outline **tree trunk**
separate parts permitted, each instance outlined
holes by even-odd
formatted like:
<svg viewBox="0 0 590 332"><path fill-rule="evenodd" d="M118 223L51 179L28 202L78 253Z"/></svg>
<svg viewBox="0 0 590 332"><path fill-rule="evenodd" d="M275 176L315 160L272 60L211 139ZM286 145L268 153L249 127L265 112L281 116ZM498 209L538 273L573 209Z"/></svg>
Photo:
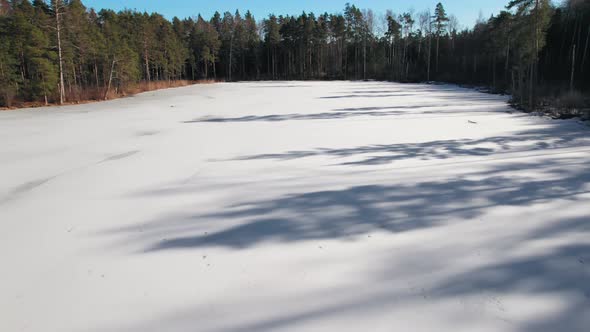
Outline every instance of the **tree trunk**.
<svg viewBox="0 0 590 332"><path fill-rule="evenodd" d="M144 63L146 72L146 76L148 83L151 81L151 77L149 65L149 59L147 43L146 37L144 35Z"/></svg>
<svg viewBox="0 0 590 332"><path fill-rule="evenodd" d="M530 79L531 80L530 85L530 89L529 94L530 92L529 101L531 109L532 111L535 106L535 81L536 77L535 75L537 70L539 50L539 0L535 0L535 14L534 33L535 53L532 64L531 68Z"/></svg>
<svg viewBox="0 0 590 332"><path fill-rule="evenodd" d="M339 48L340 46L339 55L339 65L340 74L344 76L345 79L346 77L345 71L344 56L344 48L345 46L343 38L341 38Z"/></svg>
<svg viewBox="0 0 590 332"><path fill-rule="evenodd" d="M576 46L575 44L573 45L572 56L571 70L570 83L570 91L574 92L574 82L575 68L576 50Z"/></svg>
<svg viewBox="0 0 590 332"><path fill-rule="evenodd" d="M215 81L217 79L216 72L216 63L215 59L212 60L213 70L213 75Z"/></svg>
<svg viewBox="0 0 590 332"><path fill-rule="evenodd" d="M244 79L246 76L246 71L245 58L244 54L242 54L241 59L241 78L239 79Z"/></svg>
<svg viewBox="0 0 590 332"><path fill-rule="evenodd" d="M367 55L366 48L366 35L363 41L363 80L366 80L366 59Z"/></svg>
<svg viewBox="0 0 590 332"><path fill-rule="evenodd" d="M25 80L26 75L25 73L26 67L25 63L24 52L20 51L22 52L19 52L21 65L20 66L21 81L24 82L26 82L26 78Z"/></svg>
<svg viewBox="0 0 590 332"><path fill-rule="evenodd" d="M229 64L228 73L229 81L232 81L232 66L233 48L233 38L234 37L230 38L230 45L229 60Z"/></svg>
<svg viewBox="0 0 590 332"><path fill-rule="evenodd" d="M520 104L524 107L525 94L524 81L524 65L521 60L521 62L519 65L518 79L519 95Z"/></svg>
<svg viewBox="0 0 590 332"><path fill-rule="evenodd" d="M431 36L429 36L428 39L428 47L427 66L427 81L430 81L430 76L431 58Z"/></svg>
<svg viewBox="0 0 590 332"><path fill-rule="evenodd" d="M310 46L309 51L309 70L310 78L313 78L314 73L313 66L313 52Z"/></svg>
<svg viewBox="0 0 590 332"><path fill-rule="evenodd" d="M77 76L76 69L76 65L72 66L73 75L74 85L74 91L76 94L77 96L79 89ZM71 87L71 83L70 85L70 98L71 96L72 91ZM77 97L73 97L76 98L77 100Z"/></svg>
<svg viewBox="0 0 590 332"><path fill-rule="evenodd" d="M344 66L344 76L345 80L348 79L349 66L348 59L348 48L345 41L343 41L343 48Z"/></svg>
<svg viewBox="0 0 590 332"><path fill-rule="evenodd" d="M509 69L509 64L510 46L510 41L507 46L506 54L505 67L505 77L509 76L508 75Z"/></svg>
<svg viewBox="0 0 590 332"><path fill-rule="evenodd" d="M60 81L59 85L60 99L60 105L64 103L65 99L64 73L63 72L63 63L61 43L61 32L60 15L61 0L55 0L54 6L56 25L57 36L58 50L59 72Z"/></svg>
<svg viewBox="0 0 590 332"><path fill-rule="evenodd" d="M440 34L437 34L436 47L436 72L438 75L439 67L439 46Z"/></svg>
<svg viewBox="0 0 590 332"><path fill-rule="evenodd" d="M409 70L410 62L408 62L406 63L405 74L406 80L408 79L409 75Z"/></svg>
<svg viewBox="0 0 590 332"><path fill-rule="evenodd" d="M111 66L111 68L108 82L104 97L104 100L107 100L108 98L108 94L111 86L113 75L115 64L116 61L113 59Z"/></svg>
<svg viewBox="0 0 590 332"><path fill-rule="evenodd" d="M46 85L45 81L45 77L43 75L42 78L43 82L44 90L43 88L44 98L45 106L49 105L48 104L48 99L47 92L45 87Z"/></svg>
<svg viewBox="0 0 590 332"><path fill-rule="evenodd" d="M588 50L588 46L590 39L590 27L589 25L585 44L584 51L581 65L580 70L583 71L586 60Z"/></svg>
<svg viewBox="0 0 590 332"><path fill-rule="evenodd" d="M84 68L82 64L83 63L80 63L78 68L78 72L79 78L78 80L81 86L81 88L89 87L88 78L85 74Z"/></svg>
<svg viewBox="0 0 590 332"><path fill-rule="evenodd" d="M355 45L355 76L355 80L358 80L358 51L358 47L359 46Z"/></svg>
<svg viewBox="0 0 590 332"><path fill-rule="evenodd" d="M391 41L391 78L395 80L395 38L392 38Z"/></svg>
<svg viewBox="0 0 590 332"><path fill-rule="evenodd" d="M492 68L493 73L492 74L492 81L493 81L492 85L494 92L497 88L496 87L496 55L494 55L492 61L493 61Z"/></svg>
<svg viewBox="0 0 590 332"><path fill-rule="evenodd" d="M515 86L515 78L514 71L511 71L511 88L510 92L514 98Z"/></svg>
<svg viewBox="0 0 590 332"><path fill-rule="evenodd" d="M529 109L532 111L534 108L534 82L535 77L534 73L535 63L533 62L530 67L529 80Z"/></svg>
<svg viewBox="0 0 590 332"><path fill-rule="evenodd" d="M274 80L276 79L275 64L275 59L276 53L275 55L274 46L273 49L271 51L271 55L272 73L272 79Z"/></svg>

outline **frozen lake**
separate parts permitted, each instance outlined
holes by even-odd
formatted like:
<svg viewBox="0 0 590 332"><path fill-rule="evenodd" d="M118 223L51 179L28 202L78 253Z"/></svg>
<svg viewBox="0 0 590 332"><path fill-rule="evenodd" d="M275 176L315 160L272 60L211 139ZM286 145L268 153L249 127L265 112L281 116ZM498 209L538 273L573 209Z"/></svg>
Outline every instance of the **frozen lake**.
<svg viewBox="0 0 590 332"><path fill-rule="evenodd" d="M125 331L136 332L183 331L214 332L245 331L588 331L590 324L590 129L574 121L556 121L516 112L507 106L507 98L450 86L364 82L263 82L202 85L145 93L134 97L87 105L0 112L0 313L0 331Z"/></svg>

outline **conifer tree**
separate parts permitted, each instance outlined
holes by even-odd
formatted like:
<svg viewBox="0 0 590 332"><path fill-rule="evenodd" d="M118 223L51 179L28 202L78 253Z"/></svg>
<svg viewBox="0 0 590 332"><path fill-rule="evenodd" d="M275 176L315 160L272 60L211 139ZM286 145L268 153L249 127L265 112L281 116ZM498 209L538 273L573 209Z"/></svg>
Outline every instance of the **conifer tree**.
<svg viewBox="0 0 590 332"><path fill-rule="evenodd" d="M511 0L507 10L486 20L481 18L475 26L461 29L453 15L447 14L442 3L437 4L433 15L427 11L414 15L410 11L397 16L388 11L378 30L374 30L376 20L372 11L347 4L341 13L323 13L303 12L298 15L270 15L258 24L251 12L217 12L210 18L174 18L170 21L158 13L140 13L132 10L96 12L84 6L83 0L0 0L0 106L25 102L70 102L124 94L138 84L183 79L218 78L227 80L270 79L325 79L372 78L416 82L432 79L432 64L437 79L457 83L490 85L495 91L509 91L518 105L531 110L538 106L541 90L557 94L565 87L573 92L590 90L590 2L569 0L556 7L548 0Z"/></svg>
<svg viewBox="0 0 590 332"><path fill-rule="evenodd" d="M436 38L436 71L438 74L439 68L439 56L440 42L440 38L446 29L447 24L449 20L443 5L439 2L436 6L433 19L434 19Z"/></svg>

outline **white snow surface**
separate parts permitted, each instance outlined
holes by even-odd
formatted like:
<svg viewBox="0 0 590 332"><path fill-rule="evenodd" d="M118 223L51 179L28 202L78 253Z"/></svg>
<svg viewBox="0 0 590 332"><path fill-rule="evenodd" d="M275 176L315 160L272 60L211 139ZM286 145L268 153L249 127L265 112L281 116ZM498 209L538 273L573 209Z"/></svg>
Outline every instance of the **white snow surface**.
<svg viewBox="0 0 590 332"><path fill-rule="evenodd" d="M261 82L201 85L151 92L103 103L0 112L0 331L126 331L133 332L178 331L220 332L239 331L590 331L590 129L574 120L560 121L519 113L507 107L507 97L485 94L449 85L428 85L375 82Z"/></svg>

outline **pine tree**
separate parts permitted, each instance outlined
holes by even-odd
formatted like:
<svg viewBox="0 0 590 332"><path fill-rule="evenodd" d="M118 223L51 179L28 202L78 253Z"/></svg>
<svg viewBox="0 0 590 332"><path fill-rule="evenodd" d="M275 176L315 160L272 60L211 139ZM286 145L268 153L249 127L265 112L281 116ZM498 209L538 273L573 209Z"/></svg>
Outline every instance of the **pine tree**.
<svg viewBox="0 0 590 332"><path fill-rule="evenodd" d="M277 77L276 73L277 69L276 63L277 61L276 57L277 47L281 40L280 32L280 28L277 21L277 16L271 15L264 21L265 37L265 41L269 55L269 65L268 67L271 74L272 79L276 79Z"/></svg>
<svg viewBox="0 0 590 332"><path fill-rule="evenodd" d="M440 38L446 29L449 19L447 15L443 5L439 2L436 6L433 19L434 19L436 38L436 71L438 74L439 68L439 50Z"/></svg>
<svg viewBox="0 0 590 332"><path fill-rule="evenodd" d="M65 9L65 5L62 0L51 0L51 6L54 18L54 27L56 34L56 38L58 53L57 52L58 58L57 58L59 69L59 103L63 104L65 100L65 93L64 70L64 65L62 49L62 17L64 13Z"/></svg>
<svg viewBox="0 0 590 332"><path fill-rule="evenodd" d="M258 27L255 19L251 12L247 11L244 18L245 40L246 53L245 57L246 75L249 77L253 77L257 80L260 76L259 57L259 50L260 38L258 32ZM248 73L248 68L250 70Z"/></svg>
<svg viewBox="0 0 590 332"><path fill-rule="evenodd" d="M337 65L335 69L336 73L336 77L342 77L342 78L346 76L344 68L345 68L346 36L346 25L345 18L341 15L330 15L330 23L329 25L332 37L336 44L335 49L335 53L337 60Z"/></svg>
<svg viewBox="0 0 590 332"><path fill-rule="evenodd" d="M20 82L17 69L18 67L18 62L16 54L13 50L13 46L10 40L10 35L8 35L9 27L12 24L11 19L3 14L0 18L0 106L11 106L14 98L18 91L18 86ZM8 7L0 7L1 8L7 8L4 13L8 13Z"/></svg>
<svg viewBox="0 0 590 332"><path fill-rule="evenodd" d="M396 43L401 37L401 30L402 26L392 15L388 15L386 19L387 21L387 30L385 34L386 37L390 46L388 47L389 57L389 64L391 67L391 77L395 80L395 75L396 55L395 51Z"/></svg>
<svg viewBox="0 0 590 332"><path fill-rule="evenodd" d="M120 11L104 10L99 13L85 7L82 0L0 0L0 104L5 105L13 101L60 102L105 98L113 94L122 94L137 85L148 86L150 82L217 77L218 72L227 80L268 78L272 79L373 78L416 82L431 79L431 66L435 64L436 78L457 83L486 84L499 91L509 90L518 104L532 110L537 104L538 84L542 82L545 90L559 92L562 86L577 90L590 89L590 2L569 0L554 9L549 0L512 0L508 5L509 10L487 20L480 18L474 27L461 30L455 17L447 14L442 4L438 3L433 16L427 11L415 16L410 12L397 16L388 11L380 28L382 35L374 33L375 19L371 10L362 10L348 3L341 14L304 12L299 15L276 16L272 15L258 24L250 12L215 13L209 21L201 17L168 20L158 13L150 14L127 10ZM415 19L419 21L419 29L414 29ZM436 37L436 46L431 45Z"/></svg>
<svg viewBox="0 0 590 332"><path fill-rule="evenodd" d="M226 70L226 76L229 81L233 80L232 79L232 75L234 64L234 55L235 25L234 16L229 12L225 12L222 19L221 24L221 36L223 53L227 64Z"/></svg>
<svg viewBox="0 0 590 332"><path fill-rule="evenodd" d="M549 0L513 0L507 5L507 9L516 9L516 14L518 22L519 36L518 48L520 57L520 65L519 72L522 80L525 62L527 64L529 76L528 81L529 86L528 97L528 108L533 109L536 105L536 98L535 93L538 58L540 51L545 46L545 41L546 31L550 22L551 8ZM525 93L521 88L520 96L522 105Z"/></svg>

